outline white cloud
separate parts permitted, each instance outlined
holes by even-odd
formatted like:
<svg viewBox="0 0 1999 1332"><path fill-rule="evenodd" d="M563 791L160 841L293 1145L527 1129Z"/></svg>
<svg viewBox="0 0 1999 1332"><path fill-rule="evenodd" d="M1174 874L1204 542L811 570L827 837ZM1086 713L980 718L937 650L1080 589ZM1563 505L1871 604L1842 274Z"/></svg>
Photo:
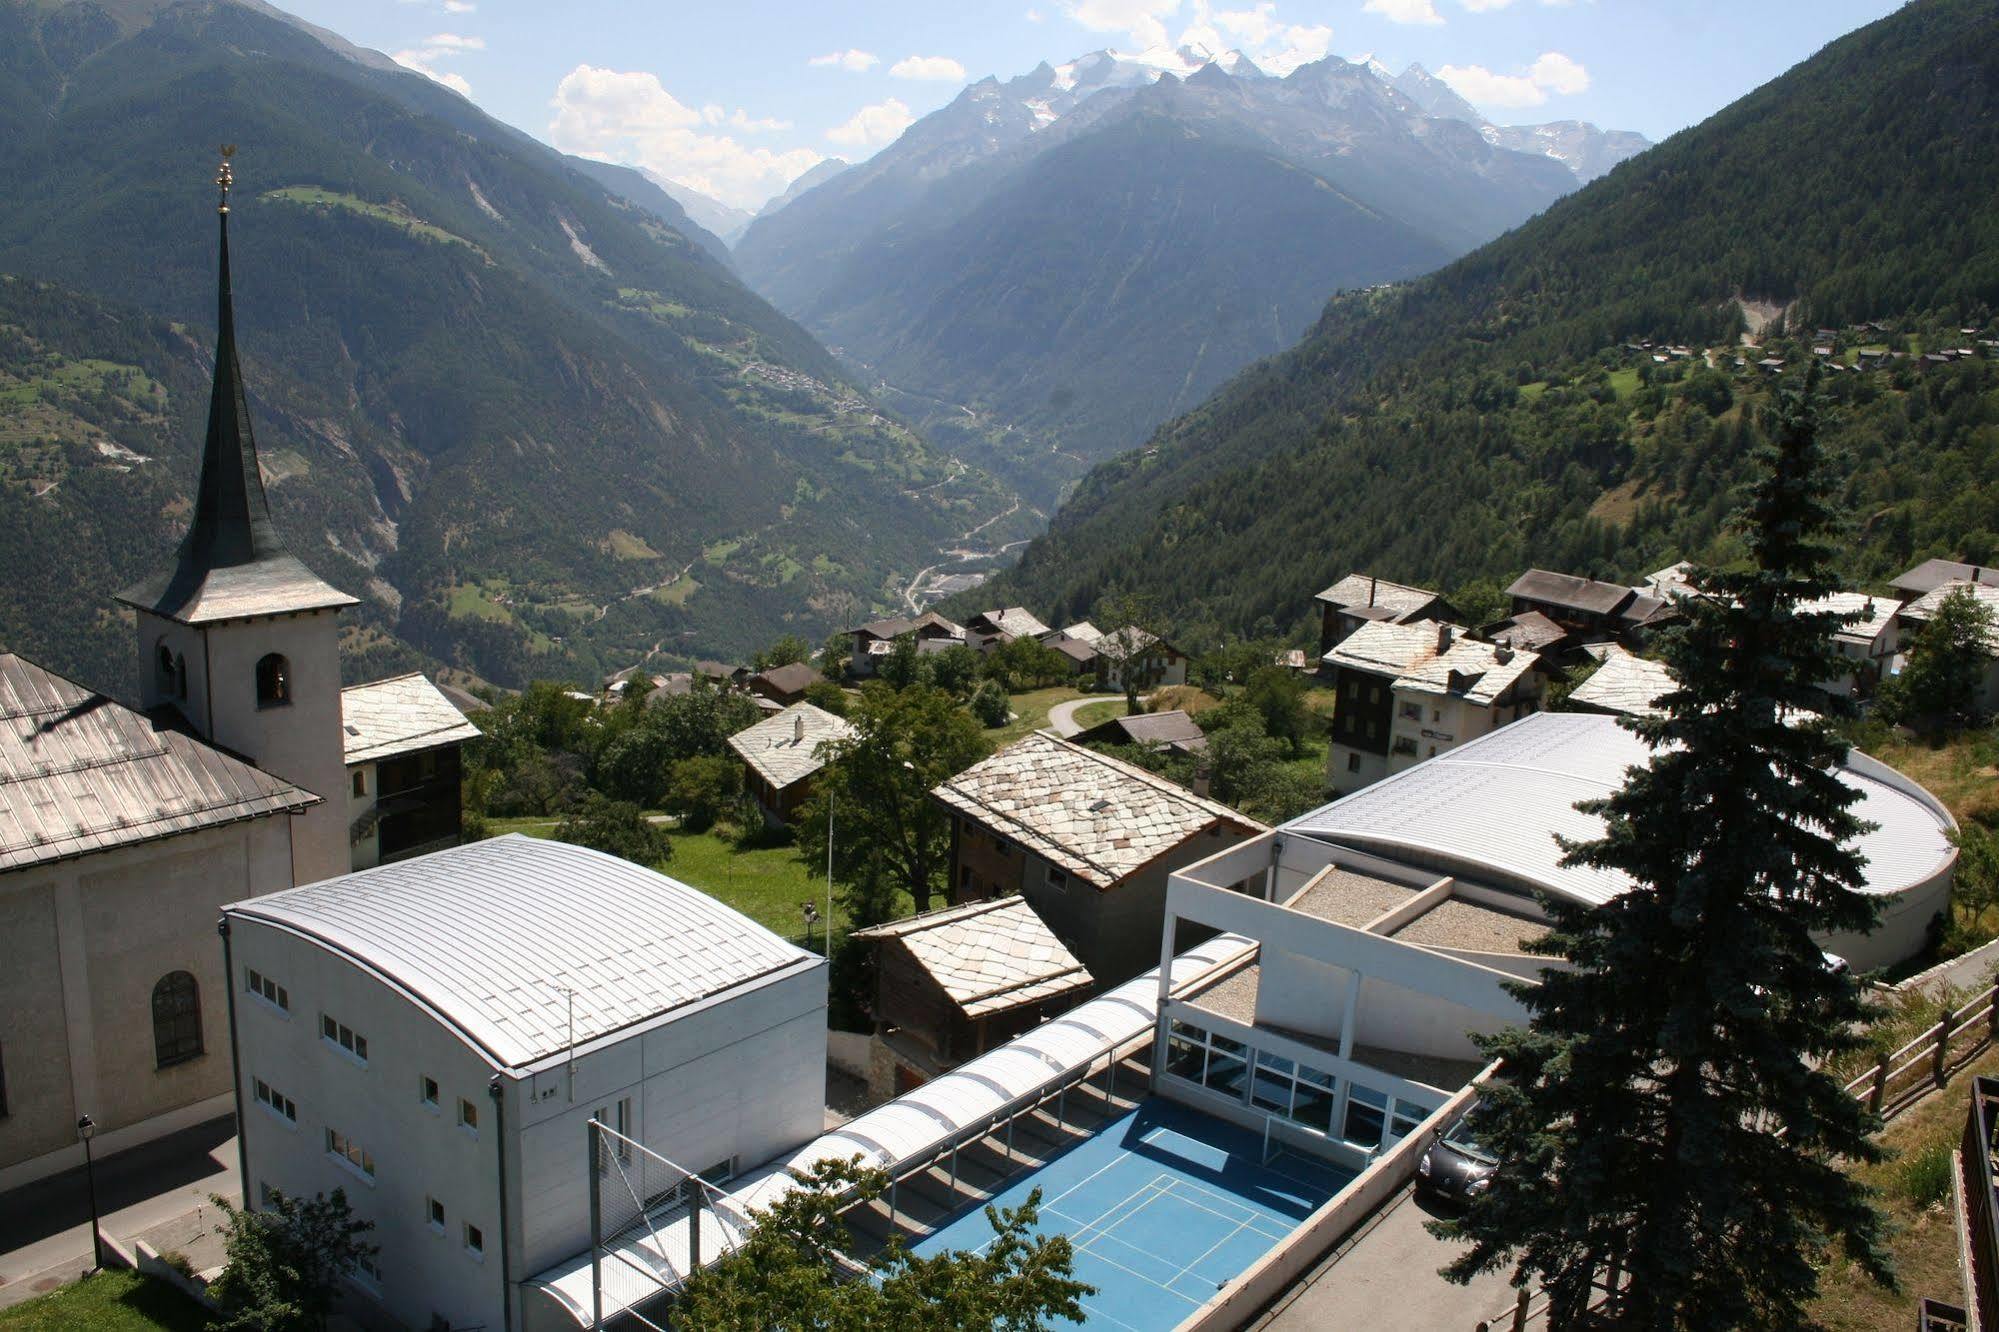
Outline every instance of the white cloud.
<svg viewBox="0 0 1999 1332"><path fill-rule="evenodd" d="M911 55L893 65L888 72L898 79L961 82L966 78L965 67L958 61L946 56L921 56Z"/></svg>
<svg viewBox="0 0 1999 1332"><path fill-rule="evenodd" d="M726 126L749 133L764 133L785 131L793 128L793 122L772 117L752 118L740 107L731 112L719 104L706 104L701 109L702 121L711 126Z"/></svg>
<svg viewBox="0 0 1999 1332"><path fill-rule="evenodd" d="M831 142L852 147L874 148L891 142L915 120L908 106L898 99L891 97L879 103L862 107L846 122L827 131L826 136Z"/></svg>
<svg viewBox="0 0 1999 1332"><path fill-rule="evenodd" d="M1585 67L1563 54L1550 51L1539 56L1530 68L1529 76L1536 85L1556 94L1573 95L1586 91L1590 85L1590 77Z"/></svg>
<svg viewBox="0 0 1999 1332"><path fill-rule="evenodd" d="M1282 77L1300 65L1326 57L1334 34L1329 26L1284 23L1277 15L1274 0L1265 0L1245 9L1215 11L1207 0L1195 0L1190 24L1181 34L1176 45L1220 53L1231 48L1240 49L1262 70Z"/></svg>
<svg viewBox="0 0 1999 1332"><path fill-rule="evenodd" d="M395 52L392 57L396 62L437 82L469 98L472 92L470 83L460 74L439 68L437 63L470 52L484 51L486 45L483 38L444 32L427 37L420 46Z"/></svg>
<svg viewBox="0 0 1999 1332"><path fill-rule="evenodd" d="M879 58L871 53L856 49L848 49L811 57L807 64L816 67L837 67L850 72L864 72L879 62Z"/></svg>
<svg viewBox="0 0 1999 1332"><path fill-rule="evenodd" d="M1477 105L1507 108L1543 105L1550 94L1571 95L1585 91L1590 85L1590 77L1585 67L1562 53L1548 52L1537 58L1523 75L1498 74L1478 65L1462 66L1444 65L1437 71L1438 77L1461 96Z"/></svg>
<svg viewBox="0 0 1999 1332"><path fill-rule="evenodd" d="M1035 23L1041 23L1043 20L1043 15L1036 9L1030 8L1025 12L1025 17L1028 22Z"/></svg>
<svg viewBox="0 0 1999 1332"><path fill-rule="evenodd" d="M741 109L715 122L706 111L722 112L721 106L698 110L677 100L652 73L616 71L580 64L562 79L550 104L553 111L548 140L560 150L641 167L739 207L755 208L823 158L806 147L783 150L745 146L729 135L703 131L722 123L747 130L774 126L777 122L751 120Z"/></svg>
<svg viewBox="0 0 1999 1332"><path fill-rule="evenodd" d="M1514 0L1461 0L1463 7L1470 12L1479 12L1496 11L1506 8L1512 4ZM1560 0L1543 0L1543 3L1554 3Z"/></svg>
<svg viewBox="0 0 1999 1332"><path fill-rule="evenodd" d="M1093 32L1120 32L1126 34L1138 49L1150 49L1167 45L1168 35L1163 20L1174 15L1180 7L1180 0L1059 0L1062 10L1072 21Z"/></svg>
<svg viewBox="0 0 1999 1332"><path fill-rule="evenodd" d="M471 0L443 0L442 7L445 12L451 14L467 14L476 11L476 4Z"/></svg>
<svg viewBox="0 0 1999 1332"><path fill-rule="evenodd" d="M1445 21L1437 12L1432 0L1367 0L1363 7L1364 11L1378 14L1392 22L1400 24L1438 25Z"/></svg>

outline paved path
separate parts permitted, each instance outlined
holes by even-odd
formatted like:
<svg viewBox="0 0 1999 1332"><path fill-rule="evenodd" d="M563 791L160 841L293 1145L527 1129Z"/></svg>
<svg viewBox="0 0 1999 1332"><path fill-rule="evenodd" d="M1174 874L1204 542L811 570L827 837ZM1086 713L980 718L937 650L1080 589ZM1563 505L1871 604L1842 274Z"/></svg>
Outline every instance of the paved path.
<svg viewBox="0 0 1999 1332"><path fill-rule="evenodd" d="M1075 721L1075 714L1083 708L1108 702L1115 702L1122 706L1124 700L1122 694L1096 694L1054 705L1049 711L1047 728L1060 737L1067 738L1079 734L1084 728ZM1141 698L1141 706L1149 700Z"/></svg>
<svg viewBox="0 0 1999 1332"><path fill-rule="evenodd" d="M164 1248L180 1246L213 1226L220 1217L208 1197L213 1192L237 1202L241 1195L233 1117L223 1117L97 1162L96 1181L105 1234L122 1239L146 1237ZM0 1195L0 1308L16 1304L76 1278L92 1265L87 1186L83 1170L79 1168Z"/></svg>
<svg viewBox="0 0 1999 1332"><path fill-rule="evenodd" d="M1317 1332L1338 1328L1417 1328L1442 1332L1471 1332L1478 1321L1509 1305L1512 1294L1503 1271L1479 1277L1468 1286L1453 1285L1435 1273L1460 1250L1431 1236L1423 1226L1433 1215L1406 1190L1384 1206L1337 1260L1314 1271L1255 1327L1273 1332Z"/></svg>

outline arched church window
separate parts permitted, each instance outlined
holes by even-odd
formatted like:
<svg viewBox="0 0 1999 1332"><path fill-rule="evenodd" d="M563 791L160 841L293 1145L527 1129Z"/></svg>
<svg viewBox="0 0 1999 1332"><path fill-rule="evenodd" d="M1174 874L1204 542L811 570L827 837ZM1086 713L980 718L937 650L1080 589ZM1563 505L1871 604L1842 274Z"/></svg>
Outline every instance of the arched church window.
<svg viewBox="0 0 1999 1332"><path fill-rule="evenodd" d="M164 639L158 642L156 650L156 686L161 693L171 696L175 693L176 672L175 667L175 655Z"/></svg>
<svg viewBox="0 0 1999 1332"><path fill-rule="evenodd" d="M187 971L173 971L162 977L152 991L152 1015L157 1067L164 1068L203 1055L199 990L195 977Z"/></svg>
<svg viewBox="0 0 1999 1332"><path fill-rule="evenodd" d="M256 671L257 702L259 707L266 707L287 705L292 701L291 684L288 662L282 655L273 653L265 656L257 662Z"/></svg>

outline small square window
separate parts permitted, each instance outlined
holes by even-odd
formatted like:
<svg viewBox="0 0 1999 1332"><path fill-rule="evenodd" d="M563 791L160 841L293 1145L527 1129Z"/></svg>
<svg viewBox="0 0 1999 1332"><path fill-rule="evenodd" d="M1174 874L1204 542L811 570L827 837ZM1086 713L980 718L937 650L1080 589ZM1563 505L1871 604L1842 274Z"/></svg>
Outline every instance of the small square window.
<svg viewBox="0 0 1999 1332"><path fill-rule="evenodd" d="M427 1218L429 1226L435 1231L440 1234L444 1232L446 1223L446 1212L443 1202L431 1197L427 1202Z"/></svg>
<svg viewBox="0 0 1999 1332"><path fill-rule="evenodd" d="M1361 763L1359 754L1348 754L1347 770L1351 773L1356 773L1360 771Z"/></svg>
<svg viewBox="0 0 1999 1332"><path fill-rule="evenodd" d="M467 1223L464 1227L464 1244L467 1251L476 1256L483 1256L483 1231L477 1226Z"/></svg>
<svg viewBox="0 0 1999 1332"><path fill-rule="evenodd" d="M434 1109L438 1106L440 1093L439 1085L434 1079L426 1075L421 1078L420 1087L420 1098L423 1104Z"/></svg>
<svg viewBox="0 0 1999 1332"><path fill-rule="evenodd" d="M476 1104L461 1097L458 1103L458 1122L460 1126L476 1133L478 1126L478 1110Z"/></svg>
<svg viewBox="0 0 1999 1332"><path fill-rule="evenodd" d="M356 797L364 797L367 793L367 788L365 772L357 769L351 774L351 787L352 795Z"/></svg>

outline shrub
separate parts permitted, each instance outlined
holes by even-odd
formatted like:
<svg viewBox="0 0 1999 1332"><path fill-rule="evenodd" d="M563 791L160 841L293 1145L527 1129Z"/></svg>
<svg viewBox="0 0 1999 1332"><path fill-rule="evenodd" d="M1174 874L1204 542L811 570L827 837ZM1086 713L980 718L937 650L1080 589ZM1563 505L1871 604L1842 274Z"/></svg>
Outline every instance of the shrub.
<svg viewBox="0 0 1999 1332"><path fill-rule="evenodd" d="M990 729L1006 725L1011 715L1010 700L1005 690L997 681L989 679L980 684L970 700L970 711L983 727Z"/></svg>
<svg viewBox="0 0 1999 1332"><path fill-rule="evenodd" d="M1948 1139L1929 1143L1911 1152L1899 1164L1896 1185L1907 1200L1918 1207L1927 1207L1939 1202L1950 1194L1953 1167L1952 1143Z"/></svg>

